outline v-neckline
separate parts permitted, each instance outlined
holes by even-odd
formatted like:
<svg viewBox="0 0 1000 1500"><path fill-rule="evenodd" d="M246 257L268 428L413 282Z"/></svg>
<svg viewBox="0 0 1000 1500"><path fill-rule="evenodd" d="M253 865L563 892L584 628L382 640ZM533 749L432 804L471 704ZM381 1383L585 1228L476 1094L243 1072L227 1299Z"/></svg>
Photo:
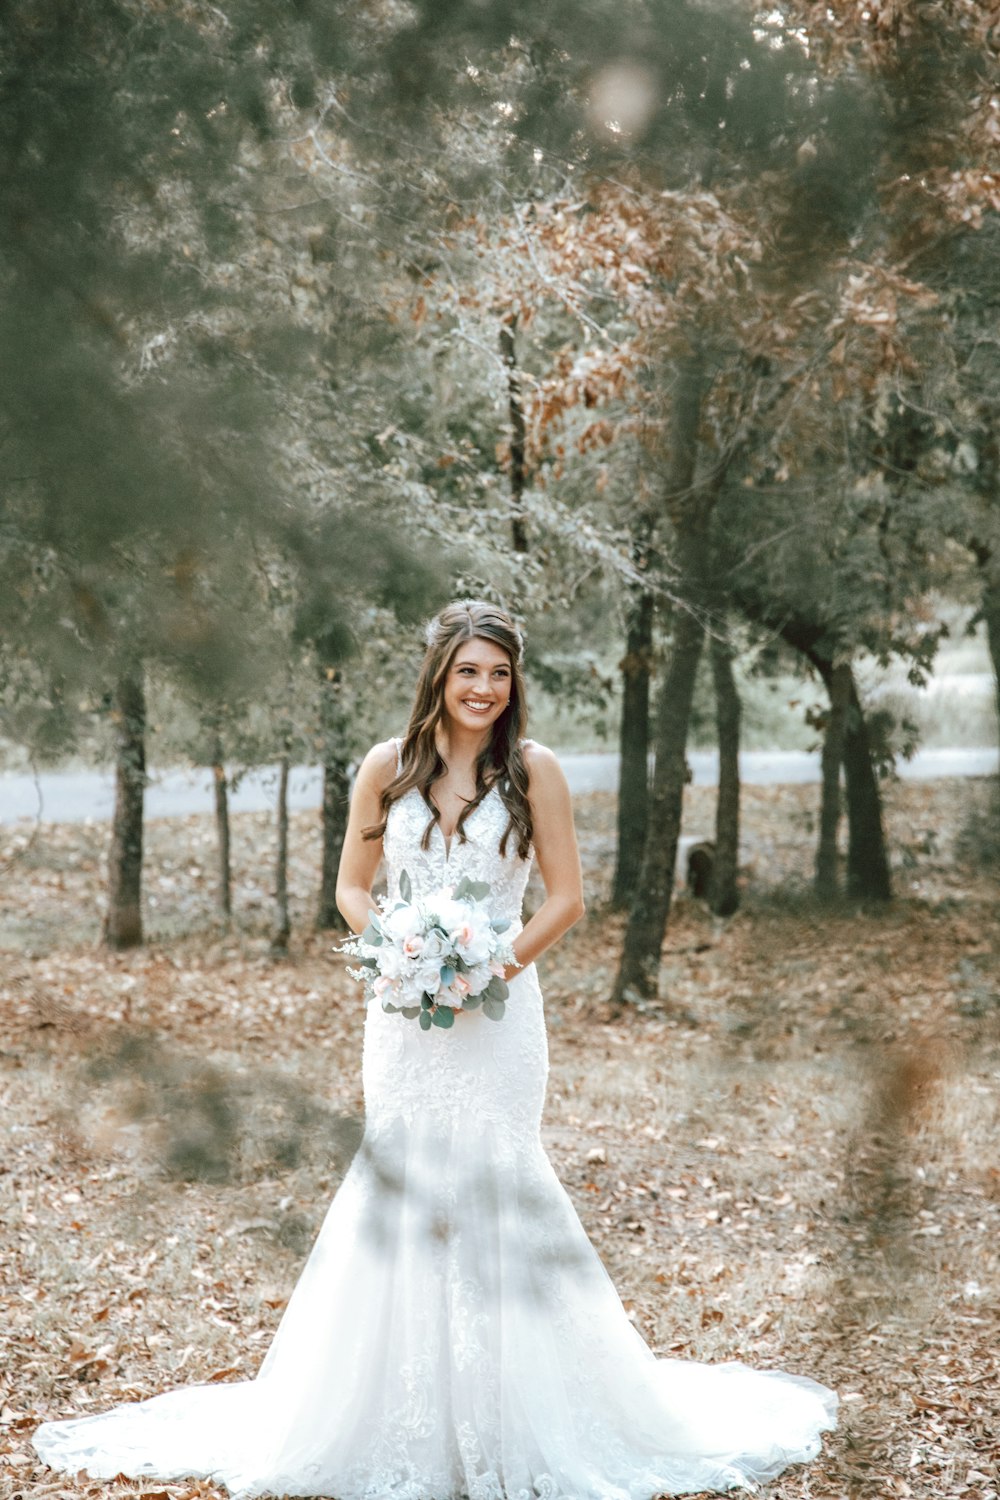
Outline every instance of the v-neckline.
<svg viewBox="0 0 1000 1500"><path fill-rule="evenodd" d="M457 829L457 823L450 836L446 836L440 821L435 821L434 826L441 838L445 856L445 862L449 863ZM472 815L484 807L489 797L497 791L496 783L490 786L482 799L472 811Z"/></svg>

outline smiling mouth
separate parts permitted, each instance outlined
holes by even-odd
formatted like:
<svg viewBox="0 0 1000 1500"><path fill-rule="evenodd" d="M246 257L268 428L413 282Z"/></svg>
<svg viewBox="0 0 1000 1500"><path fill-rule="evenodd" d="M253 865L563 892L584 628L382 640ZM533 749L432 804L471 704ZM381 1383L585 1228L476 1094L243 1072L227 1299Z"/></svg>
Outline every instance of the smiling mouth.
<svg viewBox="0 0 1000 1500"><path fill-rule="evenodd" d="M494 707L493 703L480 700L462 700L464 706L472 712L477 713L482 713L490 710Z"/></svg>

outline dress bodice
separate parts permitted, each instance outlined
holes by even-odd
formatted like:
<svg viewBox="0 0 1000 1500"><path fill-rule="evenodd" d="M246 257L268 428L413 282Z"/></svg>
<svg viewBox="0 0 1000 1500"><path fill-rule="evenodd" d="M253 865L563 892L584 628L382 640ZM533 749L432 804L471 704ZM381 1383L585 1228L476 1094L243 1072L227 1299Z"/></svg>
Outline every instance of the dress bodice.
<svg viewBox="0 0 1000 1500"><path fill-rule="evenodd" d="M421 845L431 815L417 787L412 789L390 807L383 843L390 898L397 898L401 871L407 870L415 896L455 884L463 877L490 883L490 916L509 920L516 929L520 921L523 897L532 860L518 858L515 834L511 833L503 856L499 847L510 816L497 790L492 788L465 821L464 840L456 832L448 843L439 824L433 826L427 848Z"/></svg>
<svg viewBox="0 0 1000 1500"><path fill-rule="evenodd" d="M542 1000L533 963L512 979L505 1017L497 1022L486 1017L481 1009L459 1014L452 1029L421 1031L414 1021L384 1011L378 1002L369 1002L365 1024L364 1073L367 1137L371 1142L403 1120L409 1129L420 1119L425 1128L448 1131L475 1119L481 1129L489 1122L497 1134L501 1149L517 1152L537 1137L548 1067ZM509 920L511 937L520 932L522 902L532 859L519 859L513 834L502 856L499 849L509 816L497 789L492 789L466 819L464 841L457 833L447 842L439 825L433 826L426 849L421 846L431 813L415 787L390 806L383 841L389 897L397 898L402 870L406 869L414 897L456 884L463 876L490 883L490 916Z"/></svg>

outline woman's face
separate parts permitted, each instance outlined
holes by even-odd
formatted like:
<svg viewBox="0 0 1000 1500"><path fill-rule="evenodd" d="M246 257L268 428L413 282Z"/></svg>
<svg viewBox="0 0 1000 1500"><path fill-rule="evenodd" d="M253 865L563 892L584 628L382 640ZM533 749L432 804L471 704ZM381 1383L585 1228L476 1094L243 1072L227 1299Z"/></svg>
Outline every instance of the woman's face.
<svg viewBox="0 0 1000 1500"><path fill-rule="evenodd" d="M444 716L457 727L484 732L499 718L509 702L512 685L511 659L503 648L483 638L474 637L457 648L449 667L444 686Z"/></svg>

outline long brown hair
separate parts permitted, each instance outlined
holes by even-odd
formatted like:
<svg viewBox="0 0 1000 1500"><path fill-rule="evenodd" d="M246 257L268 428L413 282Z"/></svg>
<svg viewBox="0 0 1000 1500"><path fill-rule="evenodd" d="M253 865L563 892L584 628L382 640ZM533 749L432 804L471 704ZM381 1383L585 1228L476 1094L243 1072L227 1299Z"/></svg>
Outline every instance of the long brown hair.
<svg viewBox="0 0 1000 1500"><path fill-rule="evenodd" d="M433 827L440 822L440 812L431 799L431 787L448 772L437 748L436 729L443 716L445 683L455 654L462 644L477 637L494 643L508 654L511 670L511 690L509 704L491 727L491 736L476 762L476 793L464 808L456 824L455 837L465 843L465 821L494 786L508 811L508 822L500 843L500 855L505 856L509 836L514 835L519 858L528 857L533 832L531 811L528 799L528 776L521 749L527 718L522 636L510 616L493 604L478 600L464 600L448 604L427 626L427 648L418 678L413 706L401 749L401 769L380 795L380 822L363 830L364 839L377 839L384 835L389 808L414 787L418 788L431 815L420 846L428 849Z"/></svg>

